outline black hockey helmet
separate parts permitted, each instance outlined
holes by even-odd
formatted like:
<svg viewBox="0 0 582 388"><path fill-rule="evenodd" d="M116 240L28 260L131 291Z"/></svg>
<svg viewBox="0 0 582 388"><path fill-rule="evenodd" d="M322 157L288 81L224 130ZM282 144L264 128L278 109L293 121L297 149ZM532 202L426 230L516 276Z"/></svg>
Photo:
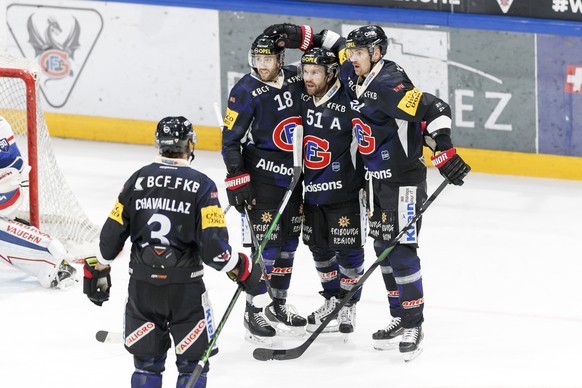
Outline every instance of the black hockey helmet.
<svg viewBox="0 0 582 388"><path fill-rule="evenodd" d="M331 50L323 48L312 48L305 52L301 58L301 62L302 66L308 64L319 65L325 67L326 75L333 74L335 77L339 68L339 62L338 58L335 53Z"/></svg>
<svg viewBox="0 0 582 388"><path fill-rule="evenodd" d="M282 66L284 62L284 56L285 48L277 45L275 40L266 35L262 34L255 39L251 45L249 52L248 58L249 64L252 68L256 68L256 64L255 59L257 55L276 55L278 60Z"/></svg>
<svg viewBox="0 0 582 388"><path fill-rule="evenodd" d="M196 134L189 120L182 116L178 116L176 117L165 117L157 124L156 135L156 145L161 153L169 152L174 153L189 153L188 140L191 139L195 146L197 139Z"/></svg>
<svg viewBox="0 0 582 388"><path fill-rule="evenodd" d="M373 55L375 46L379 46L382 57L387 53L388 39L384 31L380 26L374 25L367 25L355 29L349 33L345 41L346 49L351 49L367 47L370 56Z"/></svg>

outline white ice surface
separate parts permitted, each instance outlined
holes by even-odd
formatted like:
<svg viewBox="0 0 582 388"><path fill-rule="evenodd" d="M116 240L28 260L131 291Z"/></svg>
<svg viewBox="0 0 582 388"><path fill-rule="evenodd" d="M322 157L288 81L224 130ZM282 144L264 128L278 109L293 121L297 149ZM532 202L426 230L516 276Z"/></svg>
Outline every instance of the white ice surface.
<svg viewBox="0 0 582 388"><path fill-rule="evenodd" d="M299 360L260 362L251 357L254 346L243 340L242 318L244 302L241 297L220 336L220 353L211 360L208 388L261 387L582 387L582 226L582 182L492 175L471 173L462 187L448 186L425 214L419 254L422 260L425 295L424 353L411 363L404 363L397 351L377 352L372 347L371 333L388 323L386 296L378 269L365 285L362 300L358 305L356 331L345 345L338 335L321 335ZM128 387L133 367L132 358L121 345L100 344L93 337L97 330L121 331L128 276L128 246L113 266L111 300L100 308L87 301L80 284L69 291L45 290L35 280L3 264L0 268L0 387L5 388L83 388ZM105 220L125 179L135 170L153 159L154 147L55 139L54 146L60 166L89 217L100 225ZM319 282L307 247L299 245L288 302L305 315L321 305ZM219 321L236 288L224 275L207 268L205 279L214 308L215 319ZM225 171L219 152L198 151L194 166L213 178L219 186L222 203L226 205L223 180ZM227 216L233 249L241 250L238 218L233 209ZM175 387L175 357L170 350L163 387ZM429 169L429 192L433 191L442 180L436 171ZM366 269L374 260L371 239L367 242ZM282 345L296 347L302 340L286 340Z"/></svg>

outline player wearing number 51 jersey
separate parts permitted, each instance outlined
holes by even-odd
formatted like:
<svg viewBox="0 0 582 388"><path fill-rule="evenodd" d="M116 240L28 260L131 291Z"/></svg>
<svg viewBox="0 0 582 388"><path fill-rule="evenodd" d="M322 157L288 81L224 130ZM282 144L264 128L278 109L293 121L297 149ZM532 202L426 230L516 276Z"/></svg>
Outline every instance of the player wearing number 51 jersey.
<svg viewBox="0 0 582 388"><path fill-rule="evenodd" d="M314 331L333 310L338 302L353 286L363 272L366 211L359 201L364 181L363 167L352 132L352 112L349 98L337 77L339 69L339 60L333 51L321 48L313 48L305 53L301 59L305 90L302 100L302 113L304 132L304 213L303 240L311 250L323 289L324 304L308 316L307 331ZM351 334L355 328L356 303L360 300L361 288L339 312L337 322L326 327L326 332L338 331Z"/></svg>

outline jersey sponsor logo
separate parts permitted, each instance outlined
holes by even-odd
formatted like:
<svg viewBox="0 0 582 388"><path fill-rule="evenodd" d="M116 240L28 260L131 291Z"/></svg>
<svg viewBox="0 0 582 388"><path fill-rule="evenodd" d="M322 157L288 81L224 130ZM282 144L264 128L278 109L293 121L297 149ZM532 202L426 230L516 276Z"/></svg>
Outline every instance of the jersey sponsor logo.
<svg viewBox="0 0 582 388"><path fill-rule="evenodd" d="M203 230L210 227L226 227L223 210L218 205L214 205L201 208L202 226Z"/></svg>
<svg viewBox="0 0 582 388"><path fill-rule="evenodd" d="M223 263L227 262L230 258L231 257L230 252L226 251L214 257L213 260L215 262L219 262Z"/></svg>
<svg viewBox="0 0 582 388"><path fill-rule="evenodd" d="M122 214L124 209L124 205L117 199L113 208L108 217L117 222L121 225L125 224L123 223Z"/></svg>
<svg viewBox="0 0 582 388"><path fill-rule="evenodd" d="M8 152L10 148L10 145L7 139L6 138L2 138L1 140L0 138L0 151L3 152Z"/></svg>
<svg viewBox="0 0 582 388"><path fill-rule="evenodd" d="M218 192L216 191L210 193L210 198L213 199L217 199L219 196Z"/></svg>
<svg viewBox="0 0 582 388"><path fill-rule="evenodd" d="M340 283L343 284L352 285L357 283L359 279L359 277L354 279L344 278L340 279Z"/></svg>
<svg viewBox="0 0 582 388"><path fill-rule="evenodd" d="M297 116L293 116L285 119L278 124L275 128L273 132L272 138L275 145L280 149L284 151L291 152L293 151L293 143L292 145L293 132L296 126L302 124L301 117Z"/></svg>
<svg viewBox="0 0 582 388"><path fill-rule="evenodd" d="M304 137L304 153L305 165L307 168L316 170L318 169L322 169L328 166L331 160L331 154L332 153L328 152L329 146L329 142L326 140L317 137L315 136L309 135Z"/></svg>
<svg viewBox="0 0 582 388"><path fill-rule="evenodd" d="M150 322L146 322L126 337L125 342L126 347L130 347L139 341L155 329L154 323Z"/></svg>
<svg viewBox="0 0 582 388"><path fill-rule="evenodd" d="M293 173L293 169L289 167L287 167L283 164L277 165L275 165L275 163L271 161L266 161L265 159L261 158L257 164L256 167L276 174L286 175L291 176Z"/></svg>
<svg viewBox="0 0 582 388"><path fill-rule="evenodd" d="M291 274L293 268L291 267L273 267L271 273L273 275L287 274Z"/></svg>
<svg viewBox="0 0 582 388"><path fill-rule="evenodd" d="M399 188L399 201L400 225L408 224L415 216L416 212L415 208L416 198L416 187L412 186L403 186ZM416 243L417 241L416 225L412 224L400 241L402 244L411 243Z"/></svg>
<svg viewBox="0 0 582 388"><path fill-rule="evenodd" d="M366 104L356 100L352 100L350 103L351 109L355 111L360 112L361 108Z"/></svg>
<svg viewBox="0 0 582 388"><path fill-rule="evenodd" d="M354 130L356 134L358 145L359 152L364 155L368 155L372 153L375 149L375 139L372 135L371 128L360 119L355 117L352 121L352 125Z"/></svg>
<svg viewBox="0 0 582 388"><path fill-rule="evenodd" d="M409 309L418 307L424 303L424 298L422 297L420 298L415 300L407 301L403 301L402 303L402 307L405 309Z"/></svg>
<svg viewBox="0 0 582 388"><path fill-rule="evenodd" d="M326 108L334 110L340 112L346 112L346 106L344 105L333 102L329 102L326 104Z"/></svg>
<svg viewBox="0 0 582 388"><path fill-rule="evenodd" d="M319 192L333 190L338 190L342 189L343 185L341 180L336 181L327 182L319 183L309 183L309 184L305 186L305 191L308 192Z"/></svg>
<svg viewBox="0 0 582 388"><path fill-rule="evenodd" d="M397 107L411 116L415 116L417 111L422 94L422 92L415 88L407 91L404 96L399 102Z"/></svg>
<svg viewBox="0 0 582 388"><path fill-rule="evenodd" d="M176 354L183 354L189 349L191 345L195 343L196 341L205 330L206 326L206 322L205 319L201 319L195 326L185 337L185 338L176 345Z"/></svg>
<svg viewBox="0 0 582 388"><path fill-rule="evenodd" d="M338 272L339 271L335 270L334 271L322 273L320 271L319 275L322 280L327 279L332 279L338 276Z"/></svg>
<svg viewBox="0 0 582 388"><path fill-rule="evenodd" d="M375 179L387 179L392 177L391 169L385 169L387 170L373 171L366 171L366 177L367 181L371 177Z"/></svg>
<svg viewBox="0 0 582 388"><path fill-rule="evenodd" d="M224 123L225 127L229 130L232 130L237 118L239 114L237 111L227 108L226 110L226 114L224 119Z"/></svg>
<svg viewBox="0 0 582 388"><path fill-rule="evenodd" d="M270 88L268 86L264 85L257 88L252 91L251 92L252 97L256 97L264 93L265 93L269 92Z"/></svg>
<svg viewBox="0 0 582 388"><path fill-rule="evenodd" d="M398 290L394 290L396 291L388 291L388 297L391 298L398 298L399 296L400 295Z"/></svg>

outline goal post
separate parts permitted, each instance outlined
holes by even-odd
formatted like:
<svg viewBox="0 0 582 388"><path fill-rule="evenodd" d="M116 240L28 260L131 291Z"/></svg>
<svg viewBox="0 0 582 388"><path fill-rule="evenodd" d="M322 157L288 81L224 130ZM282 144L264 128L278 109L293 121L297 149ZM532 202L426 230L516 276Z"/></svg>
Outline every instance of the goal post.
<svg viewBox="0 0 582 388"><path fill-rule="evenodd" d="M10 123L22 156L31 168L29 179L28 195L24 195L23 202L16 216L28 221L42 231L62 241L69 249L72 244L92 243L98 238L99 228L86 215L66 181L56 161L49 133L40 102L38 81L39 67L35 62L25 58L0 53L0 114Z"/></svg>

